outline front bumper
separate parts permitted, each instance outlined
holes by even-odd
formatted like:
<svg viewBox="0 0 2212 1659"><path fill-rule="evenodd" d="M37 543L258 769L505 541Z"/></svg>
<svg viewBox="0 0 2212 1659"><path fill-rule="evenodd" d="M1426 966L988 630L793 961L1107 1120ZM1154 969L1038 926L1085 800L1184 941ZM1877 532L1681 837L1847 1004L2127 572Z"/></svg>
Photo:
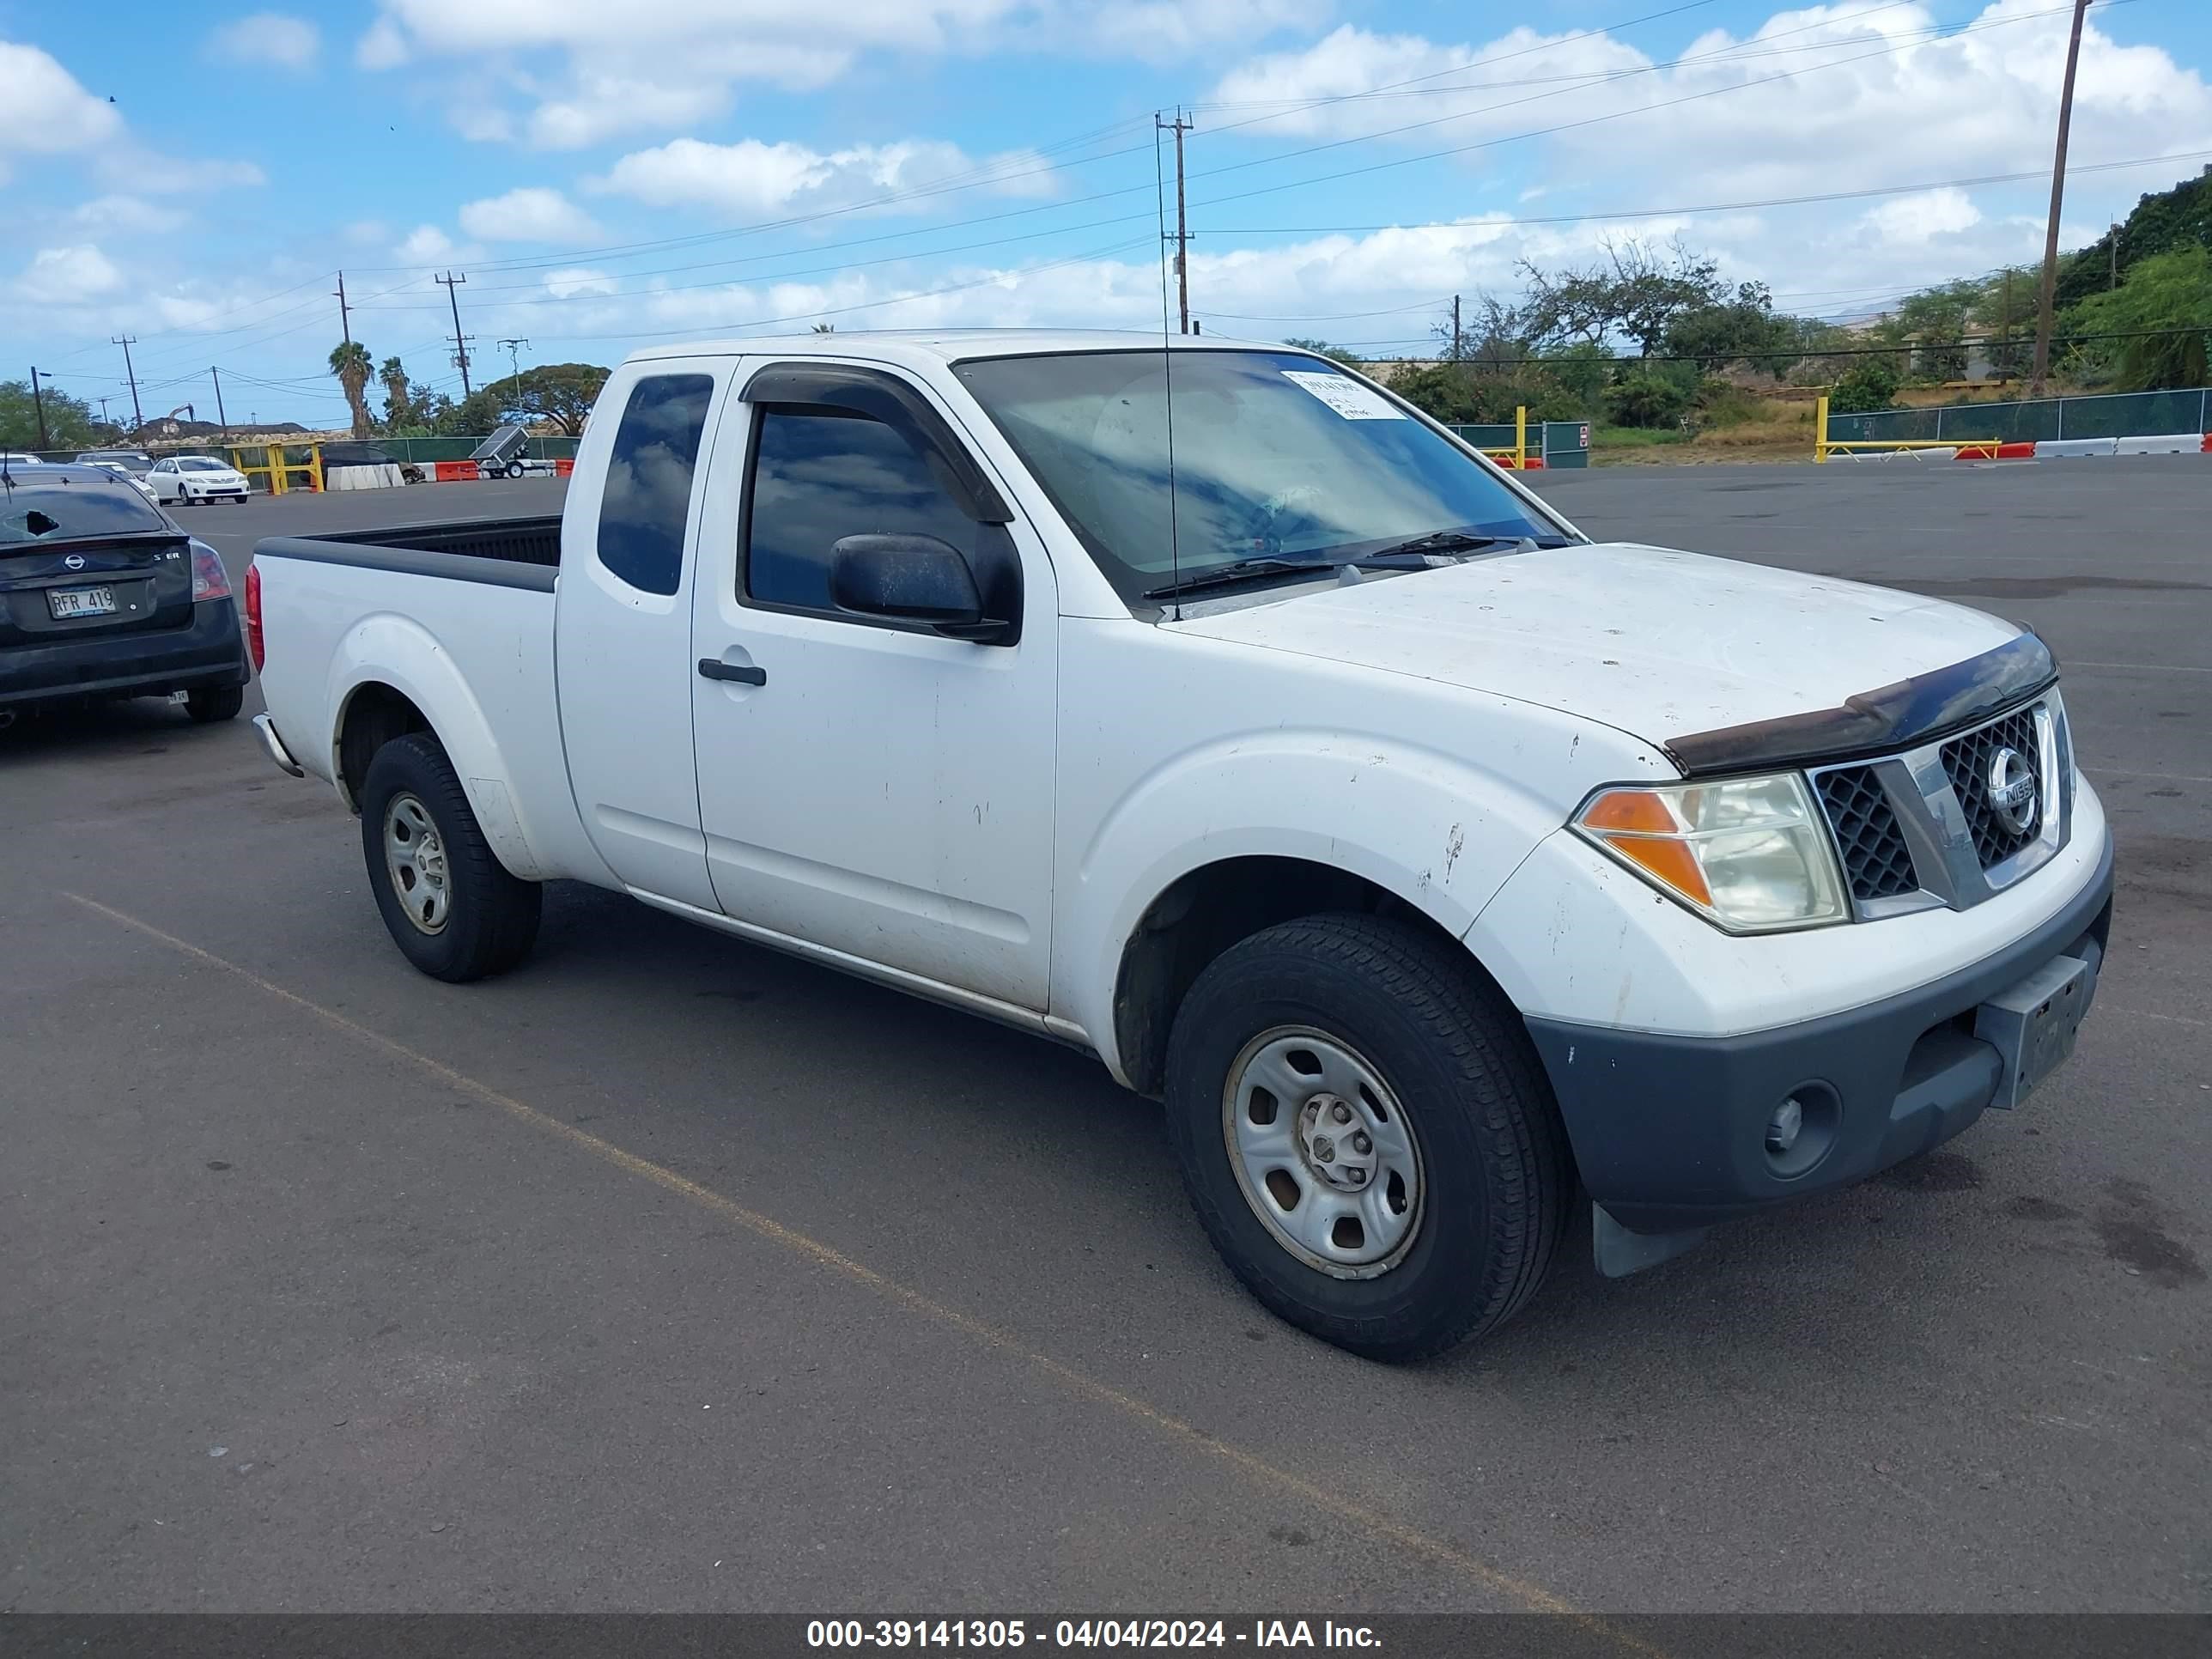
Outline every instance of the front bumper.
<svg viewBox="0 0 2212 1659"><path fill-rule="evenodd" d="M2063 908L2032 931L1978 962L1927 985L1860 1007L1785 1026L1723 1038L1670 1036L1531 1017L1527 1023L1554 1089L1587 1191L1613 1221L1634 1234L1679 1234L1863 1180L1960 1133L1990 1104L2002 1071L1996 1049L1973 1035L1976 1009L2061 955L2100 965L2111 922L2113 856L2107 836L2091 878ZM1778 1173L1765 1146L1768 1119L1786 1096L1825 1090L1834 1107L1833 1126L1818 1161L1794 1174Z"/></svg>
<svg viewBox="0 0 2212 1659"><path fill-rule="evenodd" d="M78 698L163 695L178 690L246 684L250 676L234 601L228 598L196 602L191 623L185 627L101 635L76 635L57 643L12 646L0 650L0 706Z"/></svg>

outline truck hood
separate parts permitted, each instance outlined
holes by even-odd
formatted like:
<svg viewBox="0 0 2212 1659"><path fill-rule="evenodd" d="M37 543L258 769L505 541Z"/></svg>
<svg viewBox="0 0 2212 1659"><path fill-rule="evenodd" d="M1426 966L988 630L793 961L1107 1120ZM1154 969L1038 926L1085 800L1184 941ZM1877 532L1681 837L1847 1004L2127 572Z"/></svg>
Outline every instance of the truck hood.
<svg viewBox="0 0 2212 1659"><path fill-rule="evenodd" d="M1192 635L1416 677L1577 714L1663 746L1680 737L1841 708L1847 699L1977 658L2021 635L2023 629L1976 611L1893 590L1642 544L1601 543L1530 551L1346 586L1298 590L1276 602L1248 605L1164 625Z"/></svg>

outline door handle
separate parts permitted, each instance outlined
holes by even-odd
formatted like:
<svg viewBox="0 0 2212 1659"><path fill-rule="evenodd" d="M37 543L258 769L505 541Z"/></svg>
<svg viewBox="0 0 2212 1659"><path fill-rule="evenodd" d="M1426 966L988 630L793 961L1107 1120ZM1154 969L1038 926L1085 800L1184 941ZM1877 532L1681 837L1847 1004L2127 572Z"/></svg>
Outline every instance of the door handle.
<svg viewBox="0 0 2212 1659"><path fill-rule="evenodd" d="M767 677L763 669L756 665L726 664L716 659L701 659L697 665L699 675L710 679L757 686L764 685Z"/></svg>

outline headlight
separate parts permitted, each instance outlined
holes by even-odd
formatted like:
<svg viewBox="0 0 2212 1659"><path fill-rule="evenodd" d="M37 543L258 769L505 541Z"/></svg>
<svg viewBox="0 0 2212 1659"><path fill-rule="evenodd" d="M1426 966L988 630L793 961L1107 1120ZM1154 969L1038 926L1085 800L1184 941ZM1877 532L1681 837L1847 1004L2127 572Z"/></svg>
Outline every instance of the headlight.
<svg viewBox="0 0 2212 1659"><path fill-rule="evenodd" d="M1595 794L1574 817L1572 828L1656 887L1730 933L1760 933L1844 921L1848 915L1840 876L1819 815L1802 775L1790 774L1704 783L1607 788Z"/></svg>

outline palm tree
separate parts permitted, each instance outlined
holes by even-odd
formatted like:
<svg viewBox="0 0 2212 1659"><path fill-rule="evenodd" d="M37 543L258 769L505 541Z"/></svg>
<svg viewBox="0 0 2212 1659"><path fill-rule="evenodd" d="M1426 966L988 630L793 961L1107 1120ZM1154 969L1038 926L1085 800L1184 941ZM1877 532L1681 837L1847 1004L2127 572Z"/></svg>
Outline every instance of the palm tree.
<svg viewBox="0 0 2212 1659"><path fill-rule="evenodd" d="M386 394L387 428L395 432L401 427L410 423L413 407L409 378L399 356L392 356L384 360L377 372Z"/></svg>
<svg viewBox="0 0 2212 1659"><path fill-rule="evenodd" d="M371 436L374 428L365 401L365 389L373 372L373 362L368 349L358 342L348 341L333 349L329 356L330 372L339 379L351 411L352 436L358 441Z"/></svg>

